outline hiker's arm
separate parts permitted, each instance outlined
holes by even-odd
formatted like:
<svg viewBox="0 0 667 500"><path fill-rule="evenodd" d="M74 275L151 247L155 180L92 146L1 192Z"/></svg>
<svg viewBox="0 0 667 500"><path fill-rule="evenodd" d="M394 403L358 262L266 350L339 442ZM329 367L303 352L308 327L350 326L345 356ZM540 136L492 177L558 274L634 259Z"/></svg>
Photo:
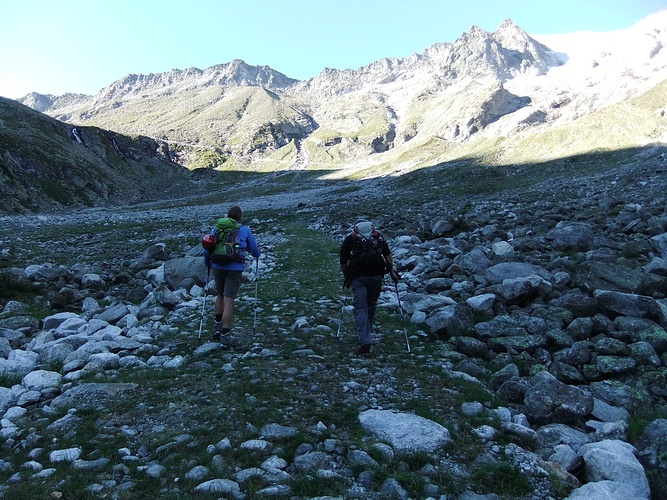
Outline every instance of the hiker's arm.
<svg viewBox="0 0 667 500"><path fill-rule="evenodd" d="M261 252L258 246L255 238L251 231L249 229L248 233L247 242L247 246L250 251L251 255L256 259L260 258Z"/></svg>
<svg viewBox="0 0 667 500"><path fill-rule="evenodd" d="M390 253L384 256L386 263L388 272L395 283L399 281L400 277L394 268L393 259L392 254Z"/></svg>
<svg viewBox="0 0 667 500"><path fill-rule="evenodd" d="M346 238L341 246L340 253L340 265L341 271L344 277L343 287L346 288L350 286L350 281L348 277L348 263L350 256L350 246Z"/></svg>
<svg viewBox="0 0 667 500"><path fill-rule="evenodd" d="M347 264L341 264L341 270L344 277L344 280L342 286L344 288L349 288L351 285L351 281L348 277L347 270Z"/></svg>

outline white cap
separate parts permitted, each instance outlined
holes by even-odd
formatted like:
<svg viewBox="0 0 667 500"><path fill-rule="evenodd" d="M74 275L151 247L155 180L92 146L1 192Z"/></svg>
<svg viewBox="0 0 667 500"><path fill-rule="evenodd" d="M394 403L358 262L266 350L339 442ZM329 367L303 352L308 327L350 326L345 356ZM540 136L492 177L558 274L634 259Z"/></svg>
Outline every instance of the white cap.
<svg viewBox="0 0 667 500"><path fill-rule="evenodd" d="M370 236L375 229L374 223L368 221L364 221L356 223L354 227L355 231L361 234L366 238L370 237Z"/></svg>

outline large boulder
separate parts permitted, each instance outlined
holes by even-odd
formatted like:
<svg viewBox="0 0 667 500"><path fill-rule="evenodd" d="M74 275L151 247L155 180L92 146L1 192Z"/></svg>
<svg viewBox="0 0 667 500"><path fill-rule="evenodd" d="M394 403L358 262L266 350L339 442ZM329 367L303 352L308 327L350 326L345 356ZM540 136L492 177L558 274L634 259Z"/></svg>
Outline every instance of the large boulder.
<svg viewBox="0 0 667 500"><path fill-rule="evenodd" d="M595 290L609 290L628 293L637 293L642 287L645 280L645 275L641 269L634 269L624 265L595 261L587 261L578 265L577 270L573 284L587 293L591 293Z"/></svg>
<svg viewBox="0 0 667 500"><path fill-rule="evenodd" d="M485 275L486 279L495 284L499 284L506 280L510 279L525 278L532 275L536 275L546 280L551 280L553 277L550 272L539 266L527 263L519 262L503 262L492 266L485 270Z"/></svg>
<svg viewBox="0 0 667 500"><path fill-rule="evenodd" d="M657 419L647 426L636 444L638 451L638 457L654 479L651 485L654 498L667 498L667 419Z"/></svg>
<svg viewBox="0 0 667 500"><path fill-rule="evenodd" d="M436 310L427 318L426 323L431 329L433 333L439 335L460 336L465 334L470 327L471 329L473 322L473 315L472 308L467 303L463 302L458 304L447 306Z"/></svg>
<svg viewBox="0 0 667 500"><path fill-rule="evenodd" d="M649 319L657 323L662 324L664 320L663 312L656 300L650 297L628 293L606 290L595 290L593 295L600 309L610 316L615 317L620 315L625 316Z"/></svg>
<svg viewBox="0 0 667 500"><path fill-rule="evenodd" d="M617 440L606 440L582 445L578 454L584 459L586 479L590 482L612 481L632 487L633 493L630 498L639 500L644 499L649 499L651 495L649 484L643 467L635 456L636 449L631 445L625 442Z"/></svg>
<svg viewBox="0 0 667 500"><path fill-rule="evenodd" d="M46 389L59 388L62 382L62 375L56 372L44 370L37 370L29 373L23 378L21 383L27 390L40 391Z"/></svg>
<svg viewBox="0 0 667 500"><path fill-rule="evenodd" d="M185 257L165 261L163 265L165 282L174 290L182 288L189 289L195 284L201 286L206 284L207 270L203 257Z"/></svg>
<svg viewBox="0 0 667 500"><path fill-rule="evenodd" d="M413 414L396 412L388 410L367 410L359 415L359 420L364 429L377 437L390 443L397 451L420 451L431 452L451 442L450 433L446 428L435 422Z"/></svg>
<svg viewBox="0 0 667 500"><path fill-rule="evenodd" d="M524 398L525 412L531 422L542 425L552 423L562 423L567 424L576 422L586 418L592 413L594 401L592 396L578 388L561 382L548 372L542 371L531 378L529 388Z"/></svg>
<svg viewBox="0 0 667 500"><path fill-rule="evenodd" d="M663 258L667 258L667 232L659 235L654 236L649 240L651 245L651 246L658 256Z"/></svg>
<svg viewBox="0 0 667 500"><path fill-rule="evenodd" d="M571 223L559 222L556 227L549 231L544 237L551 242L554 249L558 251L567 251L584 252L590 250L593 245L593 232L589 224L583 223Z"/></svg>

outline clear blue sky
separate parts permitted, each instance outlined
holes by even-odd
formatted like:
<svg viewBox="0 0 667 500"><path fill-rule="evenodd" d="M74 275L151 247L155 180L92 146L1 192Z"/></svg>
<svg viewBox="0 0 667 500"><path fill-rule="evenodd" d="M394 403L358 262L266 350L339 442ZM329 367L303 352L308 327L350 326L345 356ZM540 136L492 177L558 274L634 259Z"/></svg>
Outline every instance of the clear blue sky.
<svg viewBox="0 0 667 500"><path fill-rule="evenodd" d="M609 31L628 28L644 17L667 7L667 0L343 0L331 1L309 0L0 0L0 96L18 98L32 91L57 95L69 92L92 94L130 73L148 74L193 67L202 69L239 58L252 65L267 65L293 78L307 79L315 76L325 68L355 69L385 57L406 57L438 42L452 42L473 25L492 32L508 17L530 34L562 34L583 31Z"/></svg>

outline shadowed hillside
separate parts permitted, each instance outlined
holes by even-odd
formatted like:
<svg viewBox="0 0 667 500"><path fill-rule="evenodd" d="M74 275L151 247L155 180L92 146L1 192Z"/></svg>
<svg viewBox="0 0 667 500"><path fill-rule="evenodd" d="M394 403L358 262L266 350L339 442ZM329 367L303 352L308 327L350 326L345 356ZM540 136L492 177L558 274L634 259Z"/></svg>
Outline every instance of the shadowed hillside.
<svg viewBox="0 0 667 500"><path fill-rule="evenodd" d="M90 206L108 206L167 198L179 194L189 183L187 170L169 160L169 150L162 144L146 137L132 138L94 127L75 127L56 120L9 99L0 98L0 194L3 212L46 212L54 209Z"/></svg>

